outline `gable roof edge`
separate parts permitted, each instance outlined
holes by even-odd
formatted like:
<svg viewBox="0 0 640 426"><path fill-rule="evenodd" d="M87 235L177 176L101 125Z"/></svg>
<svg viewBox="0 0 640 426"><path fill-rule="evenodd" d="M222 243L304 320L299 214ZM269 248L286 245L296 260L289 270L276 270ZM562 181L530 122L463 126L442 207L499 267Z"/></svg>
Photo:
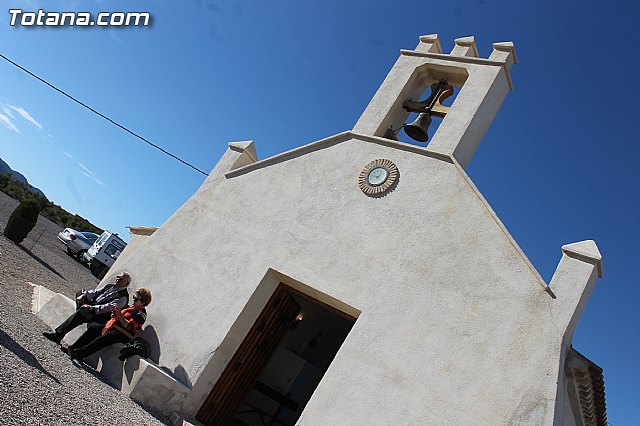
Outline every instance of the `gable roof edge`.
<svg viewBox="0 0 640 426"><path fill-rule="evenodd" d="M374 143L398 149L441 160L449 163L453 163L453 159L448 155L443 154L429 150L429 149L406 143L375 136L366 135L350 131L346 131L331 136L273 156L225 173L225 178L233 178L251 172L255 170L273 165L299 157L318 150L344 142L353 139Z"/></svg>
<svg viewBox="0 0 640 426"><path fill-rule="evenodd" d="M478 198L494 222L497 224L501 231L514 248L519 256L524 260L525 264L543 290L547 292L552 298L554 296L549 287L537 270L504 225L489 203L485 198L461 165L457 161L453 156L452 159L454 166L465 181Z"/></svg>

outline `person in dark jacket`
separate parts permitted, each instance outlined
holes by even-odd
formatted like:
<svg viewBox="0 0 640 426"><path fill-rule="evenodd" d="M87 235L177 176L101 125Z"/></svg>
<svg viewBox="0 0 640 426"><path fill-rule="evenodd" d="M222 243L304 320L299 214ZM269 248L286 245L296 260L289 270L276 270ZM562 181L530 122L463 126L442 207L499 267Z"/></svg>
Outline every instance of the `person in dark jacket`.
<svg viewBox="0 0 640 426"><path fill-rule="evenodd" d="M111 317L111 312L114 307L123 308L128 304L129 294L127 288L131 282L131 275L127 272L122 272L116 276L115 284L109 284L102 288L97 290L82 290L78 292L76 300L77 310L52 332L44 332L43 335L48 339L59 344L66 334L83 323L94 323L106 324Z"/></svg>
<svg viewBox="0 0 640 426"><path fill-rule="evenodd" d="M84 358L109 345L116 343L128 343L132 340L134 335L141 330L147 316L145 307L151 302L151 292L146 288L138 288L133 297L133 306L122 310L116 307L112 308L112 314L111 318L106 325L95 323L90 324L86 332L72 345L68 347L67 352L72 359L77 359Z"/></svg>

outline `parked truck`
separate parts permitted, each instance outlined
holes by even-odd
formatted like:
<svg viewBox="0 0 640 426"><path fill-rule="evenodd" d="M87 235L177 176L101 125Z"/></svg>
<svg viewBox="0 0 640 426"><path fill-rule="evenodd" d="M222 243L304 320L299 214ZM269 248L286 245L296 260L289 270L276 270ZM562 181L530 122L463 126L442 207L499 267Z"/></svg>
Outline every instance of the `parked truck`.
<svg viewBox="0 0 640 426"><path fill-rule="evenodd" d="M103 278L109 269L127 245L117 234L109 231L104 231L101 235L83 255L84 259L88 264L93 275L99 278Z"/></svg>

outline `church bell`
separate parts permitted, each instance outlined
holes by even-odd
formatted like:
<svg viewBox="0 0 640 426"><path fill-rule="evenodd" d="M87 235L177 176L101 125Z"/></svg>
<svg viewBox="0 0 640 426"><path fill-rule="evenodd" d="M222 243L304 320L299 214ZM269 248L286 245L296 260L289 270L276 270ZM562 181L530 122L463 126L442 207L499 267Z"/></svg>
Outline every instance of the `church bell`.
<svg viewBox="0 0 640 426"><path fill-rule="evenodd" d="M428 113L420 113L415 120L411 123L404 126L405 133L411 138L415 140L420 142L424 142L428 141L428 128L432 121L431 115Z"/></svg>
<svg viewBox="0 0 640 426"><path fill-rule="evenodd" d="M421 142L427 142L429 138L428 133L428 128L432 121L432 116L444 118L449 111L449 107L442 105L442 101L451 96L454 92L453 88L445 78L431 85L431 95L423 101L417 102L410 99L404 102L403 107L409 112L418 113L417 118L411 123L403 126L406 134L414 140Z"/></svg>

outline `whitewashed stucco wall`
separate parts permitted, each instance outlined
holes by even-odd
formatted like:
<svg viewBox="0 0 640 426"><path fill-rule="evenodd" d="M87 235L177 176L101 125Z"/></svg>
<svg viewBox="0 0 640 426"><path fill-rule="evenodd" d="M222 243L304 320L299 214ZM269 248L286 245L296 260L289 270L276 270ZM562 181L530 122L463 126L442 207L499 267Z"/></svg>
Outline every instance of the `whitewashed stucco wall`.
<svg viewBox="0 0 640 426"><path fill-rule="evenodd" d="M144 243L144 249L122 257L115 267L131 271L137 286L150 286L155 297L148 314L161 343L161 365L184 368L194 386L183 410L194 415L240 339L224 340L232 327L247 331L252 321L235 322L270 267L362 312L301 418L300 425L353 424L553 424L562 339L573 312L558 316L544 284L458 165L415 148L403 148L401 143L384 144L352 134L283 156L281 160L228 178L224 176L241 154L230 149L197 193ZM365 165L376 158L387 158L396 164L401 175L396 189L382 198L366 197L357 186L358 174ZM582 286L595 280L594 265L576 260L567 275ZM573 310L581 294L570 288L561 310Z"/></svg>

